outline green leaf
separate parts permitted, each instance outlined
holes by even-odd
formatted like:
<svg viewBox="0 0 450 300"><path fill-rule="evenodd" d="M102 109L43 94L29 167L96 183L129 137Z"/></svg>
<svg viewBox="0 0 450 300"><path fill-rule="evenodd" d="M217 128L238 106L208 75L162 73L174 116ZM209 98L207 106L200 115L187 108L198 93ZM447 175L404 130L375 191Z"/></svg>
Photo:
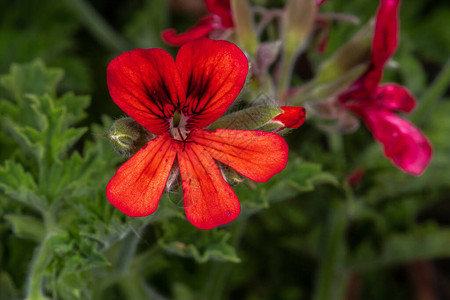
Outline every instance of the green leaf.
<svg viewBox="0 0 450 300"><path fill-rule="evenodd" d="M269 202L282 201L294 197L298 194L314 190L314 186L318 184L327 184L338 185L338 180L332 174L322 171L320 164L302 162L299 158L288 162L286 169L272 178L267 183L260 183L244 185L239 186L235 189L243 203L252 208L267 207Z"/></svg>
<svg viewBox="0 0 450 300"><path fill-rule="evenodd" d="M22 165L10 161L6 161L5 165L0 168L0 189L3 190L7 197L20 202L40 211L47 205L47 201L46 197L42 196L39 191L36 183L32 175L24 170Z"/></svg>
<svg viewBox="0 0 450 300"><path fill-rule="evenodd" d="M423 226L414 228L406 233L397 233L390 236L385 239L382 247L379 253L367 244L363 244L357 249L355 254L351 256L349 266L354 269L379 268L397 264L401 264L417 260L427 260L450 257L450 228L443 227L439 228L436 224L428 224Z"/></svg>
<svg viewBox="0 0 450 300"><path fill-rule="evenodd" d="M10 69L10 74L1 76L0 79L0 83L14 98L20 106L25 106L23 97L27 94L33 94L38 96L42 96L45 94L55 95L56 87L63 77L63 71L60 69L50 68L52 69L46 68L42 60L36 60L28 64L13 64Z"/></svg>
<svg viewBox="0 0 450 300"><path fill-rule="evenodd" d="M8 273L1 272L0 275L0 300L18 300L16 289L15 289L13 281L9 275Z"/></svg>
<svg viewBox="0 0 450 300"><path fill-rule="evenodd" d="M179 218L172 218L163 222L163 235L157 242L167 251L174 254L185 257L193 257L197 262L202 263L212 260L236 262L236 263L240 261L233 247L227 243L230 237L229 233L223 230L214 229L210 230L200 230L187 222Z"/></svg>
<svg viewBox="0 0 450 300"><path fill-rule="evenodd" d="M39 242L43 240L45 236L45 229L42 221L36 218L24 215L6 215L4 218L12 224L14 233L19 237L31 239Z"/></svg>

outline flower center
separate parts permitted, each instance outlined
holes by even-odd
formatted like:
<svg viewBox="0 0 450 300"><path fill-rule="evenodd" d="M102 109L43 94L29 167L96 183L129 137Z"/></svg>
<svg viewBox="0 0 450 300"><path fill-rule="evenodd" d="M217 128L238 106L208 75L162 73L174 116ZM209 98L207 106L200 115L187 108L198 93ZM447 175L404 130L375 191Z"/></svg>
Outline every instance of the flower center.
<svg viewBox="0 0 450 300"><path fill-rule="evenodd" d="M182 113L176 110L170 122L170 133L173 139L176 140L185 142L190 132L186 128L187 121L189 118Z"/></svg>

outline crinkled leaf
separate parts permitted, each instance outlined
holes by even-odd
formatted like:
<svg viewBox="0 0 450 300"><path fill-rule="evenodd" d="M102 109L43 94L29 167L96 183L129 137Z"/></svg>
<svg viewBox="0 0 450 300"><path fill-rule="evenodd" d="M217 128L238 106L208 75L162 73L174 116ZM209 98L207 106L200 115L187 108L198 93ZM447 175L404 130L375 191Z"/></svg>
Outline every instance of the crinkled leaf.
<svg viewBox="0 0 450 300"><path fill-rule="evenodd" d="M202 263L212 260L236 262L236 263L240 261L233 247L227 243L230 237L229 233L223 230L214 229L210 230L200 230L189 224L184 220L177 218L171 218L171 219L163 222L163 235L158 241L161 246L167 251L174 254L185 257L193 257L197 262Z"/></svg>
<svg viewBox="0 0 450 300"><path fill-rule="evenodd" d="M32 175L26 171L24 169L22 165L10 161L6 161L5 165L0 167L0 189L3 190L6 195L9 199L18 201L29 206L39 210L47 205L47 199L40 194L38 187Z"/></svg>
<svg viewBox="0 0 450 300"><path fill-rule="evenodd" d="M36 60L28 64L13 64L10 69L10 73L7 75L0 76L0 83L7 91L8 90L20 106L25 106L23 97L27 94L33 94L38 96L42 96L45 94L55 95L56 87L63 77L63 72L61 69L51 68L47 68L41 60Z"/></svg>

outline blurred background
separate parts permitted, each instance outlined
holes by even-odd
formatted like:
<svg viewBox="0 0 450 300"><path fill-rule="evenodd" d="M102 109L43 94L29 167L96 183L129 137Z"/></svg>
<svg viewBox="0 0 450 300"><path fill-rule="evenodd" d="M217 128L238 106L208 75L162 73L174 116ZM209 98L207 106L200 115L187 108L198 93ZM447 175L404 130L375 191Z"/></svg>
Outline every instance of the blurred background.
<svg viewBox="0 0 450 300"><path fill-rule="evenodd" d="M337 292L345 299L410 299L427 300L450 299L450 152L448 133L450 127L448 79L445 92L438 102L441 108L427 114L416 125L424 129L436 148L435 161L422 177L417 178L404 174L384 160L379 147L360 153L373 140L365 127L351 135L344 135L344 144L349 145L343 155L348 159L358 158L351 168L363 167L366 171L364 177L354 188L355 202L362 198L369 205L361 214L355 204L355 217L347 223L343 231L344 247L333 257L322 254L339 244L327 238L342 223L331 214L343 192L331 184L318 187L314 191L305 184L303 192L282 202L276 201L233 228L230 242L240 259L239 263L210 261L200 262L165 252L145 280L167 299L312 299L338 299ZM101 123L103 114L115 119L124 114L109 97L105 71L109 62L122 52L137 48L163 48L175 55L177 49L164 44L159 36L162 29L173 28L182 33L208 12L202 0L132 0L126 1L94 0L0 0L0 74L8 74L11 63L26 63L40 57L47 66L65 69L65 76L58 88L59 95L67 91L91 95L91 104L80 126ZM400 45L384 76L384 81L397 82L407 87L420 101L434 91L428 90L448 62L450 51L450 3L446 0L404 0L400 10ZM378 1L359 1L329 0L320 9L321 14L332 12L350 14L360 19L359 25L342 22L331 22L328 46L324 54L314 56L312 64L324 60L357 31L376 12ZM7 274L18 291L25 285L28 266L32 253L28 250L37 244L15 237L6 221L0 220L0 237L3 245L0 249L0 271ZM308 122L304 126L287 137L293 157L321 164L322 169L334 174L340 172L336 157L329 153L325 135ZM333 278L345 264L346 283L320 298L318 292L325 278ZM140 236L139 250L143 251L161 235L162 228L143 230ZM253 0L252 5L282 8L286 2L279 0ZM314 73L315 68L299 62L296 69L297 74ZM116 286L107 291L108 299L125 299ZM335 261L331 270L319 269L324 257Z"/></svg>

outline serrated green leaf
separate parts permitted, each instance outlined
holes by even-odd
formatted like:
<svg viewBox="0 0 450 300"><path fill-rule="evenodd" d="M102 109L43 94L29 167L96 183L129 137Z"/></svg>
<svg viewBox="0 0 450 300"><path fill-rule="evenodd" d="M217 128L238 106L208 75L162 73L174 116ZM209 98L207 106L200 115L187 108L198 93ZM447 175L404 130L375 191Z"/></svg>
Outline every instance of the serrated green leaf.
<svg viewBox="0 0 450 300"><path fill-rule="evenodd" d="M40 193L36 183L32 175L24 170L22 165L10 161L6 161L5 165L0 168L0 189L4 191L5 195L10 199L18 201L37 210L42 210L47 204L47 199L43 196Z"/></svg>
<svg viewBox="0 0 450 300"><path fill-rule="evenodd" d="M61 69L51 68L47 68L44 64L42 60L36 60L30 63L21 65L17 64L12 64L9 75L0 76L0 84L15 97L14 98L20 105L25 106L23 102L23 97L27 94L33 94L39 96L46 94L55 95L56 87L62 78L64 73Z"/></svg>
<svg viewBox="0 0 450 300"><path fill-rule="evenodd" d="M174 254L185 257L193 257L197 262L202 263L212 260L236 262L236 263L240 261L233 247L227 243L230 237L229 233L225 231L216 229L208 230L200 230L189 224L188 226L187 221L177 218L172 218L163 222L163 235L157 242L167 251Z"/></svg>
<svg viewBox="0 0 450 300"><path fill-rule="evenodd" d="M39 242L43 240L45 235L45 229L42 221L36 218L24 215L5 215L5 219L11 223L12 225L13 232L19 237L31 239Z"/></svg>

